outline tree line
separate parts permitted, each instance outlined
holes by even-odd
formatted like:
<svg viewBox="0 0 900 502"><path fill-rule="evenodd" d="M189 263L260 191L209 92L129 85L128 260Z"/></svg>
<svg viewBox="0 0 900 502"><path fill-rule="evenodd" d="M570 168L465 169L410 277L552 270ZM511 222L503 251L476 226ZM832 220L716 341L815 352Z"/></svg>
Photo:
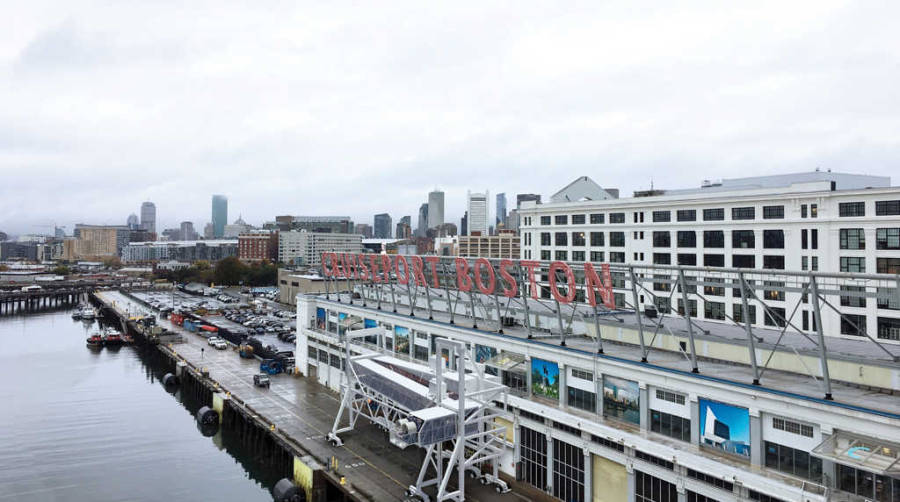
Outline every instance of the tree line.
<svg viewBox="0 0 900 502"><path fill-rule="evenodd" d="M235 257L229 257L221 260L212 265L207 261L197 261L189 267L173 271L157 270L154 274L155 278L168 280L174 282L183 283L194 282L206 284L213 283L217 285L235 286L242 284L246 286L272 286L276 284L278 267L271 262L265 261L246 264Z"/></svg>

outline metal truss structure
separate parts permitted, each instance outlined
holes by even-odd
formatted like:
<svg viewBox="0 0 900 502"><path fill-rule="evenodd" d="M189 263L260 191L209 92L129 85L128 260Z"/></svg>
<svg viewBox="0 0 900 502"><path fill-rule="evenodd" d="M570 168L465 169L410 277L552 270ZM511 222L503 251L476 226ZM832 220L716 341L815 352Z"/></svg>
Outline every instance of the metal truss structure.
<svg viewBox="0 0 900 502"><path fill-rule="evenodd" d="M656 341L667 336L676 336L672 330L673 322L684 326L688 340L681 352L696 374L702 370L695 343L696 334L710 335L710 322L704 327L698 324L698 299L704 305L727 302L726 289L732 289L731 302L740 302L740 313L714 312L715 319L726 325L739 326L745 331L744 341L753 375L752 385L761 385L775 352L794 353L806 373L818 384L826 400L832 400L832 383L827 363L829 359L828 344L839 338L825 335L826 316L830 327L842 326L868 345L871 353L892 362L900 362L900 348L884 342L860 325L857 318L842 311L839 307L864 305L866 301L875 301L880 308L900 309L900 275L754 269L635 264L609 264L616 305L614 309L577 301L584 298L584 266L577 263L566 263L574 270L578 292L574 304L560 304L549 292L550 261L541 261L535 271L536 299L532 294L526 269L513 261L513 272L519 293L513 298L457 290L454 257L441 257L437 264L440 288L430 284L416 285L411 279L406 285L331 277L326 282L326 297L400 313L425 315L432 320L437 313L449 315L449 324L456 324L462 317L476 328L503 333L504 327L523 325L529 338L559 339L563 347L568 336L585 335L584 326L593 325L597 354L605 353L601 325L618 325L632 318L638 333L641 362L649 362ZM758 309L765 320L767 334L779 333L774 341L764 338L752 319ZM811 329L800 328L799 313L804 306L812 312ZM818 355L818 368L807 367L797 349ZM346 281L344 289L354 292L349 295L336 294L339 281ZM770 352L763 362L758 360L757 348L764 348ZM499 276L500 259L490 259L495 275ZM565 290L566 278L558 277L559 290ZM787 343L787 334L803 343ZM533 325L535 319L544 319L539 326ZM900 340L900 332L888 336ZM576 323L581 323L582 331L577 333Z"/></svg>
<svg viewBox="0 0 900 502"><path fill-rule="evenodd" d="M436 502L465 500L466 473L486 484L492 484L499 493L509 492L509 488L499 477L499 458L504 449L506 428L494 420L505 415L507 388L484 375L467 357L465 343L444 339L436 341L440 350L448 349L449 359L435 357L433 369L424 366L410 365L377 352L365 349L353 342L372 335L385 336L382 328L370 328L346 332L341 338L344 345L345 366L341 385L342 401L328 438L336 447L343 444L339 435L354 430L359 418L363 417L389 432L392 444L402 449L412 445L426 449L426 455L415 485L409 486L407 494L425 501L433 500L426 490L432 491ZM349 414L346 425L341 425L345 410ZM455 372L443 369L445 364L455 368ZM449 483L456 477L455 490Z"/></svg>

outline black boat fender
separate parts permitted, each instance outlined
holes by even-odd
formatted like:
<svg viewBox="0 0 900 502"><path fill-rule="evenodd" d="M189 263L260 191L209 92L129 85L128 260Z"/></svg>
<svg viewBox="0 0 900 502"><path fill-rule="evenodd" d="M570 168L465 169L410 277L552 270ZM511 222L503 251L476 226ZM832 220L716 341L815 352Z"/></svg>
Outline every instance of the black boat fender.
<svg viewBox="0 0 900 502"><path fill-rule="evenodd" d="M218 423L218 413L212 409L207 406L203 406L197 411L196 418L199 423L204 425Z"/></svg>
<svg viewBox="0 0 900 502"><path fill-rule="evenodd" d="M164 387L176 386L180 383L178 379L173 373L166 373L162 379L162 384L163 382Z"/></svg>
<svg viewBox="0 0 900 502"><path fill-rule="evenodd" d="M292 481L286 478L283 478L276 483L272 490L273 496L275 502L305 502L306 498L305 493L299 486L294 485Z"/></svg>

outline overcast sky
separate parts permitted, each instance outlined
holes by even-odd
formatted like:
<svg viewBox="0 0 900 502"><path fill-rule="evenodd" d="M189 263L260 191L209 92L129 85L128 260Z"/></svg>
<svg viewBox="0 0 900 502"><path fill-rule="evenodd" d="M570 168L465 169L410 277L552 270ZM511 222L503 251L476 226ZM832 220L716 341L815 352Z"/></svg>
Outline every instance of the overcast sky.
<svg viewBox="0 0 900 502"><path fill-rule="evenodd" d="M467 189L506 193L535 192L548 196L578 176L589 175L602 186L621 188L623 195L649 187L696 187L705 179L822 169L896 176L900 148L900 2L730 2L431 2L167 1L3 1L0 22L0 229L14 234L47 232L46 224L120 223L146 199L156 202L160 229L191 219L200 231L209 218L211 193L229 196L229 221L241 215L256 225L279 214L348 215L367 224L377 212L412 216L435 185L446 191L446 219L459 224Z"/></svg>

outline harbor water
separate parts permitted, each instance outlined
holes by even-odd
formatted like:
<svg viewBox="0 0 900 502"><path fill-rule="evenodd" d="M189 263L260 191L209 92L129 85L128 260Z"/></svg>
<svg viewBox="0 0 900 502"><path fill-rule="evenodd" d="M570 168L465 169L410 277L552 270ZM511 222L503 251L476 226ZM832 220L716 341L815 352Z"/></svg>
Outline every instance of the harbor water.
<svg viewBox="0 0 900 502"><path fill-rule="evenodd" d="M85 339L98 325L71 319L71 310L0 318L0 502L17 500L40 501L122 501L201 500L271 501L270 489L279 478L223 430L208 438L198 429L193 414L203 403L193 403L176 392L167 391L160 382L164 370L155 347L87 348Z"/></svg>

